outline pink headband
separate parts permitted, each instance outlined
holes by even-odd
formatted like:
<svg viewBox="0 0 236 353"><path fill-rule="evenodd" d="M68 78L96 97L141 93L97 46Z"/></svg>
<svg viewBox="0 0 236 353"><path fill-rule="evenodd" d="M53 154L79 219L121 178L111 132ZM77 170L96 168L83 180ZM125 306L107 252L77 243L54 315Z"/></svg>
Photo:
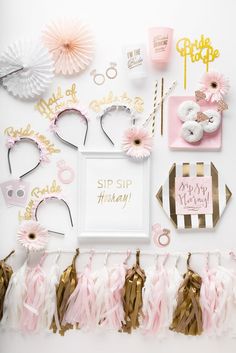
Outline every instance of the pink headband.
<svg viewBox="0 0 236 353"><path fill-rule="evenodd" d="M65 113L72 112L77 113L82 119L83 122L85 122L86 126L85 136L84 137L83 145L85 145L87 137L88 131L88 122L89 118L88 118L86 110L83 108L67 107L69 108L65 108L56 113L56 114L52 120L50 127L51 129L60 140L64 143L76 149L79 147L66 140L59 135L58 130L57 123L60 117L61 118Z"/></svg>
<svg viewBox="0 0 236 353"><path fill-rule="evenodd" d="M37 138L32 136L30 137L15 137L9 136L7 140L8 153L7 154L8 159L8 163L10 174L12 174L12 171L10 159L10 153L15 144L21 141L27 141L35 143L39 151L40 156L39 159L38 163L31 169L19 177L20 178L22 178L30 173L36 169L41 163L42 162L49 162L49 158L48 157L49 153L46 148Z"/></svg>

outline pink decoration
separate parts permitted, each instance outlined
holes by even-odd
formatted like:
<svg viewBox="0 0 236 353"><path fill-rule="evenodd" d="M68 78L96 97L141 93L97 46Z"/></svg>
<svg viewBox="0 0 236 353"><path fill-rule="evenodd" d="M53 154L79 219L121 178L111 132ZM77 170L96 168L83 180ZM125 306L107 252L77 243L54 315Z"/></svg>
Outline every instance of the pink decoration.
<svg viewBox="0 0 236 353"><path fill-rule="evenodd" d="M165 27L154 27L149 29L149 41L150 57L153 62L161 65L166 64L169 62L171 50L173 34L173 29Z"/></svg>
<svg viewBox="0 0 236 353"><path fill-rule="evenodd" d="M152 137L149 132L145 128L141 128L131 127L125 131L122 144L122 148L125 153L129 156L136 159L141 159L149 157L151 153L152 147Z"/></svg>
<svg viewBox="0 0 236 353"><path fill-rule="evenodd" d="M96 324L101 326L103 328L117 330L121 329L124 318L123 300L122 298L124 283L125 283L126 267L124 263L120 265L112 268L109 268L105 265L102 271L98 271L95 275L95 280L96 302L95 304L96 308Z"/></svg>
<svg viewBox="0 0 236 353"><path fill-rule="evenodd" d="M78 73L85 69L91 63L94 53L93 36L87 26L78 20L76 19L71 19L65 20L66 19L49 24L43 32L43 41L46 46L53 57L55 65L55 71L58 75L60 73L64 75Z"/></svg>
<svg viewBox="0 0 236 353"><path fill-rule="evenodd" d="M36 332L41 319L43 306L44 305L46 284L47 284L46 278L46 274L44 272L42 268L42 263L45 257L44 255L41 259L39 264L32 268L28 268L25 279L26 296L23 304L23 308L21 316L21 330L25 332Z"/></svg>
<svg viewBox="0 0 236 353"><path fill-rule="evenodd" d="M18 234L17 238L21 245L30 251L38 251L42 250L46 247L48 240L49 235L47 230L37 222L33 220L31 221L24 221L20 227L17 234Z"/></svg>
<svg viewBox="0 0 236 353"><path fill-rule="evenodd" d="M171 322L174 309L176 305L176 298L175 298L179 285L181 281L181 276L176 267L172 269L168 269L164 266L166 261L167 257L166 257L160 266L152 268L146 272L147 277L144 288L143 295L143 305L142 312L143 312L141 325L141 329L144 334L165 334L169 330L169 326Z"/></svg>
<svg viewBox="0 0 236 353"><path fill-rule="evenodd" d="M75 289L71 295L68 301L68 307L63 319L62 325L65 325L67 323L74 325L79 323L79 327L85 329L92 329L95 325L95 307L96 295L94 287L94 283L92 274L91 269L91 262L92 256L90 261L83 272L78 275L78 283Z"/></svg>
<svg viewBox="0 0 236 353"><path fill-rule="evenodd" d="M212 177L208 176L202 177L175 177L175 194L176 214L183 214L181 215L190 214L190 215L197 214L213 214L212 185Z"/></svg>
<svg viewBox="0 0 236 353"><path fill-rule="evenodd" d="M203 330L209 335L219 335L223 333L227 333L229 326L228 318L229 320L231 313L230 311L231 307L230 299L232 295L232 287L233 283L232 278L232 273L224 267L219 266L212 269L207 269L202 277L202 283L200 295L200 301L202 309L203 319Z"/></svg>
<svg viewBox="0 0 236 353"><path fill-rule="evenodd" d="M13 206L11 205L23 207L26 205L28 197L30 185L30 183L25 181L21 179L13 179L2 183L0 185L1 190L5 201L7 206Z"/></svg>
<svg viewBox="0 0 236 353"><path fill-rule="evenodd" d="M217 102L223 99L224 97L228 92L230 87L229 84L229 80L224 77L225 76L217 72L208 72L206 73L205 73L200 82L201 86L200 90L205 93L206 97L205 99L208 101L213 102Z"/></svg>
<svg viewBox="0 0 236 353"><path fill-rule="evenodd" d="M221 148L222 138L222 125L214 132L210 134L204 134L202 140L193 144L186 142L181 136L182 123L177 114L178 106L183 102L189 100L195 101L195 97L191 96L170 96L168 102L168 144L171 149L180 150L218 150ZM203 101L197 102L200 106L202 112L210 109L217 111L217 102L212 103L207 101Z"/></svg>

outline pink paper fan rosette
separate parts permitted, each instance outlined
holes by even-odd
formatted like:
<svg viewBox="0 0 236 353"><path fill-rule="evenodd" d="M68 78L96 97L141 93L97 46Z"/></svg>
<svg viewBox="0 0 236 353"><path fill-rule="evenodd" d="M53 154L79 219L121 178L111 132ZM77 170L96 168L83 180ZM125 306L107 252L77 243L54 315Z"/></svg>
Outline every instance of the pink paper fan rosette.
<svg viewBox="0 0 236 353"><path fill-rule="evenodd" d="M70 75L75 73L79 73L87 68L93 59L94 53L94 39L93 35L86 24L77 19L63 19L49 24L43 32L43 42L53 56L55 67L55 71L57 74Z"/></svg>

